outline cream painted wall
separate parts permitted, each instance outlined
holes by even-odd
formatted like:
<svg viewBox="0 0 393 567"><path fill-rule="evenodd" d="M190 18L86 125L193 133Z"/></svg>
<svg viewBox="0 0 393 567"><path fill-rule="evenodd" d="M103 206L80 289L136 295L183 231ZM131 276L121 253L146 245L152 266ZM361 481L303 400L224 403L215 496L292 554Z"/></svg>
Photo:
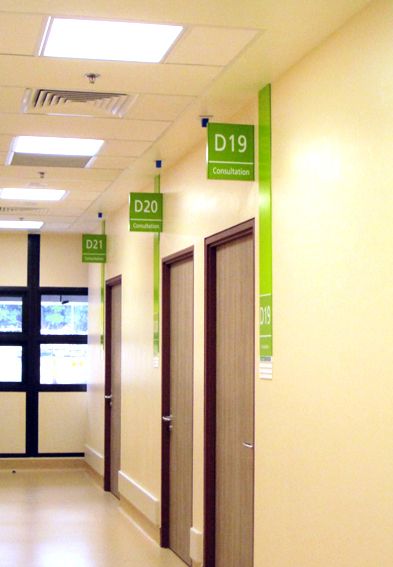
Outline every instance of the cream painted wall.
<svg viewBox="0 0 393 567"><path fill-rule="evenodd" d="M86 392L41 392L39 395L39 452L44 453L71 452L84 452L86 429Z"/></svg>
<svg viewBox="0 0 393 567"><path fill-rule="evenodd" d="M192 245L194 246L194 359L194 455L193 478L194 487L193 502L193 527L203 532L203 480L204 448L203 444L204 430L204 238L215 233L257 216L257 183L243 182L206 181L206 166L205 147L201 146L187 159L178 164L177 168L162 176L162 192L166 194L165 201L166 208L164 230L161 241L161 255L164 257ZM256 106L236 117L232 121L240 123L257 124Z"/></svg>
<svg viewBox="0 0 393 567"><path fill-rule="evenodd" d="M128 206L126 205L106 220L108 239L108 263L106 267L106 279L122 274L122 334L122 452L121 467L122 473L154 498L160 499L161 465L161 368L153 368L153 234L128 233ZM194 411L194 526L202 531L203 517L203 409L204 327L203 314L204 292L204 238L221 230L254 217L257 209L257 183L206 181L205 146L201 145L174 169L161 174L161 190L165 195L164 231L161 237L161 258L192 245L195 247L195 294ZM103 420L103 413L89 386L89 408L95 418L89 418L88 445L95 449L101 444L94 436L96 419ZM240 122L257 123L256 106L235 119ZM90 271L91 290L99 287L99 275L93 266ZM93 309L97 309L98 293L90 293L90 300L95 302ZM152 170L152 184L145 189L152 192L154 172ZM97 333L97 319L94 324L93 333ZM94 379L101 373L96 369Z"/></svg>
<svg viewBox="0 0 393 567"><path fill-rule="evenodd" d="M82 239L81 235L68 234L70 235L48 233L42 233L41 238L40 277L40 286L57 286L86 287L88 284L88 265L82 262ZM63 266L67 266L66 270Z"/></svg>
<svg viewBox="0 0 393 567"><path fill-rule="evenodd" d="M391 567L393 531L393 450L393 421L392 292L393 256L391 252L393 210L391 156L393 82L390 70L393 53L393 4L387 0L376 1L273 84L273 251L274 273L274 373L272 382L256 379L255 565L259 567ZM158 499L160 495L160 371L152 367L152 236L127 233L127 206L106 221L111 252L107 276L123 275L123 379L122 471ZM256 215L257 207L257 185L205 181L204 148L200 146L173 169L162 173L162 190L166 195L165 226L161 241L162 257L194 244L195 248L194 503L194 528L203 529L203 237ZM235 120L257 123L253 109Z"/></svg>
<svg viewBox="0 0 393 567"><path fill-rule="evenodd" d="M88 272L89 276L88 282L89 288L89 364L89 390L87 398L87 423L86 452L89 453L93 450L96 457L90 464L101 474L103 469L104 451L104 366L105 362L104 353L104 349L101 343L101 335L103 332L103 312L101 306L101 269L105 270L105 266L98 264L90 264ZM97 464L97 459L101 464Z"/></svg>
<svg viewBox="0 0 393 567"><path fill-rule="evenodd" d="M274 381L257 383L256 542L255 565L262 567L391 567L393 560L393 411L392 287L393 277L393 171L391 166L393 107L392 57L393 3L378 0L273 85L273 216L274 274Z"/></svg>
<svg viewBox="0 0 393 567"><path fill-rule="evenodd" d="M27 235L22 233L0 233L0 255L1 259L0 280L0 286L27 286Z"/></svg>
<svg viewBox="0 0 393 567"><path fill-rule="evenodd" d="M25 435L26 431L25 424L25 400L26 396L24 392L0 392L0 453L7 453L16 454L25 452Z"/></svg>

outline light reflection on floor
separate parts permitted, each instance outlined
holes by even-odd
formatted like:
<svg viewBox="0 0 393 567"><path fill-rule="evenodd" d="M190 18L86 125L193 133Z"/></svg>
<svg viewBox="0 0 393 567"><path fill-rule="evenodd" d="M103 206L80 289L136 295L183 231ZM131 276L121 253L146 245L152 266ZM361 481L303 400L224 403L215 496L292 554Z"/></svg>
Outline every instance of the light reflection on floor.
<svg viewBox="0 0 393 567"><path fill-rule="evenodd" d="M162 549L135 526L121 510L118 502L111 494L105 493L92 480L86 472L73 470L61 471L50 470L42 471L21 470L14 474L10 471L0 471L0 567L184 567L184 563L168 550Z"/></svg>

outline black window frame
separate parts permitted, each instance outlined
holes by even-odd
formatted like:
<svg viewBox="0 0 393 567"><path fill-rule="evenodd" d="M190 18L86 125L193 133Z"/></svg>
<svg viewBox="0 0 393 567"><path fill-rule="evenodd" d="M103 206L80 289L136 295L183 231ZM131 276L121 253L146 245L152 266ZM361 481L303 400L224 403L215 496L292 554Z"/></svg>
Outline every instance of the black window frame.
<svg viewBox="0 0 393 567"><path fill-rule="evenodd" d="M22 331L8 331L4 332L0 330L0 346L22 346L22 377L21 382L9 381L4 381L0 382L0 391L25 391L27 368L27 339L28 317L27 292L26 287L16 286L12 287L8 286L0 286L0 297L20 297L22 301Z"/></svg>
<svg viewBox="0 0 393 567"><path fill-rule="evenodd" d="M39 342L40 346L43 344L88 344L88 335L76 334L41 334L41 316L40 317L40 323L39 327L40 331L40 337ZM40 315L41 315L41 304L42 296L74 296L85 296L88 300L88 289L83 287L39 287ZM41 381L39 384L39 391L87 391L87 383L79 384L41 384Z"/></svg>
<svg viewBox="0 0 393 567"><path fill-rule="evenodd" d="M38 446L39 406L39 392L87 392L87 384L40 384L40 344L54 343L59 344L88 344L88 335L41 335L41 295L85 295L88 302L88 288L84 287L46 286L40 287L39 283L40 261L40 234L29 234L27 245L28 249L27 266L27 286L0 286L0 296L21 296L23 302L22 313L23 317L22 332L0 332L0 346L22 346L22 382L0 382L0 392L24 392L26 396L26 444L25 453L12 454L0 453L0 458L53 457L83 457L85 453L39 453Z"/></svg>

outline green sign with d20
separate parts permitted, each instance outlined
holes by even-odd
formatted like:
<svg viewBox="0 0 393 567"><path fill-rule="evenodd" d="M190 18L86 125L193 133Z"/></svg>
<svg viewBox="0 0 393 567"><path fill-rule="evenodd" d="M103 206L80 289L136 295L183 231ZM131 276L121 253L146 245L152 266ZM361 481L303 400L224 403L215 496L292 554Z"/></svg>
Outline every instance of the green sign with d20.
<svg viewBox="0 0 393 567"><path fill-rule="evenodd" d="M254 180L255 176L254 137L254 125L208 123L208 179L235 180L241 180L245 181Z"/></svg>
<svg viewBox="0 0 393 567"><path fill-rule="evenodd" d="M106 263L106 235L84 234L82 237L82 262L87 263Z"/></svg>
<svg viewBox="0 0 393 567"><path fill-rule="evenodd" d="M163 226L163 195L160 193L142 193L130 193L129 200L129 230L139 232L162 232Z"/></svg>

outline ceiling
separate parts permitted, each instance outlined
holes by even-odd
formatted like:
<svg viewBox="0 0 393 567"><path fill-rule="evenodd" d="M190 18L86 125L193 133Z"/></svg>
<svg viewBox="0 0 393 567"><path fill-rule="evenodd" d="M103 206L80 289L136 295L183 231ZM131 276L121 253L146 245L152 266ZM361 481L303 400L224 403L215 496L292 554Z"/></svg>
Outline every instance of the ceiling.
<svg viewBox="0 0 393 567"><path fill-rule="evenodd" d="M0 187L46 187L67 190L67 197L58 203L21 202L0 200L0 219L44 220L41 231L78 233L95 231L99 211L105 215L127 202L129 191L144 190L157 172L155 160L162 160L163 169L169 168L206 135L200 124L200 116L212 116L215 121L225 121L251 101L261 87L275 79L365 6L370 0L201 0L197 2L150 0L23 0L0 0ZM37 53L48 16L61 16L178 24L184 26L184 32L162 63L152 64L39 57ZM88 167L70 167L30 165L7 165L10 143L16 135L75 137L104 139L105 143L98 156ZM57 105L45 104L37 108L31 103L39 91L83 91L85 101ZM91 84L85 75L91 72L100 76ZM98 105L99 92L111 94Z"/></svg>

